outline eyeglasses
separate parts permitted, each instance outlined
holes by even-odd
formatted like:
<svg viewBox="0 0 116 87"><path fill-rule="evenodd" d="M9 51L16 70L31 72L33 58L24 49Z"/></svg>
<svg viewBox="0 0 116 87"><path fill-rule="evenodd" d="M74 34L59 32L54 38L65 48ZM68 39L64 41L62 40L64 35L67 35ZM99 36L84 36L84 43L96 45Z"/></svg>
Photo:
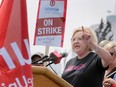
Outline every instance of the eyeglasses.
<svg viewBox="0 0 116 87"><path fill-rule="evenodd" d="M111 56L115 55L116 57L116 53L114 52L110 52Z"/></svg>

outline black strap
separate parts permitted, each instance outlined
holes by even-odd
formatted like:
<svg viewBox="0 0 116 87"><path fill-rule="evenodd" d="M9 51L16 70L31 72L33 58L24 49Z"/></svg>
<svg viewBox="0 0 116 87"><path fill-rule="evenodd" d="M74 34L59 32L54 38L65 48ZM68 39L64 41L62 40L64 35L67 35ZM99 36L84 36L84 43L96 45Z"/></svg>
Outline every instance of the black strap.
<svg viewBox="0 0 116 87"><path fill-rule="evenodd" d="M106 76L108 78L113 78L114 74L116 74L116 67L112 69Z"/></svg>

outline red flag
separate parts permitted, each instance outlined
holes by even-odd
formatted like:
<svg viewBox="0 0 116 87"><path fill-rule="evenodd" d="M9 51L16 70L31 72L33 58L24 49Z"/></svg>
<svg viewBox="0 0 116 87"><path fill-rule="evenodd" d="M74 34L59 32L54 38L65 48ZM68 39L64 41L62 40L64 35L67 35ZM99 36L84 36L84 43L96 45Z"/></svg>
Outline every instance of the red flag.
<svg viewBox="0 0 116 87"><path fill-rule="evenodd" d="M32 75L31 64L30 51L29 47L28 30L27 17L26 0L3 0L1 5L0 8L0 79L0 87L31 87L33 86L32 81Z"/></svg>

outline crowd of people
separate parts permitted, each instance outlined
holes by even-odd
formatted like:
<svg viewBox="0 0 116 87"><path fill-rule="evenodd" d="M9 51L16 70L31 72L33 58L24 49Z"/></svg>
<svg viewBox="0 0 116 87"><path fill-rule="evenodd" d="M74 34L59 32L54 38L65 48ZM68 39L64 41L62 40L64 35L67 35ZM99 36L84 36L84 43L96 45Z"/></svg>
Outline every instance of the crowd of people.
<svg viewBox="0 0 116 87"><path fill-rule="evenodd" d="M71 42L72 46L72 50L78 55L76 57L72 58L67 62L64 70L61 77L66 81L75 87L116 87L116 42L114 41L112 41L104 40L99 43L98 43L96 34L95 33L92 29L88 27L83 27L83 26L76 29L75 30L72 35ZM35 59L41 57L42 59L42 56L34 55L32 57L32 62L35 61L34 58L35 57L36 57Z"/></svg>

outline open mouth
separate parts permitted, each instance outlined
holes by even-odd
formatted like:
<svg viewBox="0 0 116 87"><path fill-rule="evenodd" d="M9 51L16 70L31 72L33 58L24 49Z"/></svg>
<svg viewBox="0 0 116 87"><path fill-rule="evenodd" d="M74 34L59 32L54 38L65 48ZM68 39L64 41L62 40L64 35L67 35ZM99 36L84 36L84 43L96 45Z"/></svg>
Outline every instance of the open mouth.
<svg viewBox="0 0 116 87"><path fill-rule="evenodd" d="M80 48L80 46L78 45L73 46L76 48Z"/></svg>

